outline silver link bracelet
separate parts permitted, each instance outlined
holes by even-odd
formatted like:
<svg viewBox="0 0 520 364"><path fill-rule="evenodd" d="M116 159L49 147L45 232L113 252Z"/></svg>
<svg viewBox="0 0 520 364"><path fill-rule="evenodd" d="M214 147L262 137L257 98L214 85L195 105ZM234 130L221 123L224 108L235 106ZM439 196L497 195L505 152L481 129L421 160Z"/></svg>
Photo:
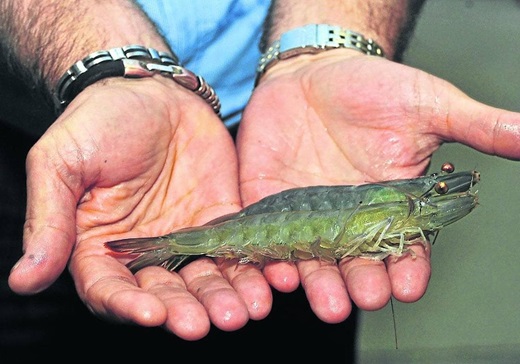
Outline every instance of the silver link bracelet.
<svg viewBox="0 0 520 364"><path fill-rule="evenodd" d="M337 26L325 24L310 24L305 26L293 29L286 32L281 35L280 39L275 41L260 58L257 68L257 79L271 66L277 61L303 54L313 54L332 49L345 48L354 49L366 54L384 57L383 49L374 41L369 38L365 38L362 34Z"/></svg>
<svg viewBox="0 0 520 364"><path fill-rule="evenodd" d="M175 82L193 92L202 98L212 107L216 114L220 116L220 101L213 88L200 76L196 75L179 64L179 60L175 55L138 45L127 45L127 46L98 51L90 54L70 67L58 82L53 95L53 99L57 114L61 113L66 107L83 89L97 81L109 77L120 77L137 78L150 77L156 74L172 78Z"/></svg>

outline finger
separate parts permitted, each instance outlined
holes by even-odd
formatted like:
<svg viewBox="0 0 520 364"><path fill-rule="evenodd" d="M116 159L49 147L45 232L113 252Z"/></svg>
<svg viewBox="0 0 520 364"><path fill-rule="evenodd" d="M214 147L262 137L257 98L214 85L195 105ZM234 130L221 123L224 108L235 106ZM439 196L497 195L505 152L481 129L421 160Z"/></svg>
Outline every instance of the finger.
<svg viewBox="0 0 520 364"><path fill-rule="evenodd" d="M159 297L139 287L136 277L122 264L114 258L104 254L101 247L94 254L91 249L87 256L85 247L80 246L73 254L70 265L70 271L75 283L78 294L92 312L104 318L120 322L130 322L142 326L150 327L163 325L167 319L168 312L164 304ZM176 284L183 285L182 281Z"/></svg>
<svg viewBox="0 0 520 364"><path fill-rule="evenodd" d="M281 292L286 292L284 293L292 292L298 288L300 284L300 276L297 268L294 263L290 262L281 261L279 262L267 262L263 269L263 273L266 279L271 286Z"/></svg>
<svg viewBox="0 0 520 364"><path fill-rule="evenodd" d="M431 109L435 114L434 122L430 125L433 131L444 139L463 143L485 153L513 159L520 159L520 113L492 107L476 101L449 85L445 95L439 95Z"/></svg>
<svg viewBox="0 0 520 364"><path fill-rule="evenodd" d="M210 330L210 321L205 309L201 303L191 294L188 292L184 282L179 275L160 267L150 267L141 270L134 275L139 286L160 299L167 309L167 319L165 325L166 328L178 336L186 340L197 340L206 336Z"/></svg>
<svg viewBox="0 0 520 364"><path fill-rule="evenodd" d="M411 255L407 254L401 257L387 257L386 264L391 283L393 296L398 300L404 302L414 302L420 299L426 291L429 281L431 273L430 260L430 250L429 245L417 244L410 246L413 252Z"/></svg>
<svg viewBox="0 0 520 364"><path fill-rule="evenodd" d="M391 295L391 284L383 261L377 261L361 258L348 258L341 260L339 265L343 278L346 283L349 296L361 310L377 310L382 308L389 302Z"/></svg>
<svg viewBox="0 0 520 364"><path fill-rule="evenodd" d="M250 264L238 264L236 260L228 260L220 259L218 266L225 278L232 286L245 303L247 307L250 319L255 320L261 320L268 316L272 307L273 298L271 288L260 270L256 267Z"/></svg>
<svg viewBox="0 0 520 364"><path fill-rule="evenodd" d="M76 237L75 211L78 198L67 185L67 181L62 180L58 174L48 172L57 169L53 162L54 158L47 155L37 148L33 148L27 158L27 204L26 219L24 229L23 255L10 272L9 283L12 290L20 294L32 294L42 291L51 285L64 270L74 244Z"/></svg>
<svg viewBox="0 0 520 364"><path fill-rule="evenodd" d="M211 321L218 328L225 331L233 331L242 327L248 322L249 318L248 309L245 303L239 295L222 275L215 263L210 258L201 258L189 264L180 270L179 274L184 281L189 292L204 306Z"/></svg>
<svg viewBox="0 0 520 364"><path fill-rule="evenodd" d="M301 279L302 284L312 310L322 321L329 323L338 323L344 321L350 314L352 310L351 302L344 282L339 272L336 264L321 261L316 258L311 260L299 261L297 265Z"/></svg>

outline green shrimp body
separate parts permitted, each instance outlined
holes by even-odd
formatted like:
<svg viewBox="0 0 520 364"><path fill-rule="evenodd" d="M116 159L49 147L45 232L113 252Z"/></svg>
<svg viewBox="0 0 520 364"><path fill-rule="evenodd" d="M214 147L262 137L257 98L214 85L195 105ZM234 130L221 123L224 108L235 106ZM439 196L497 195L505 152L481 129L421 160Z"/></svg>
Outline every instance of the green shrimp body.
<svg viewBox="0 0 520 364"><path fill-rule="evenodd" d="M434 189L433 185L423 189L417 197L403 188L378 184L364 185L365 201L343 194L341 198L350 201L341 207L321 204L311 209L312 204L303 200L294 202L289 210L275 204L252 205L238 213L199 227L187 228L159 237L126 239L105 243L108 248L117 253L140 255L127 265L133 272L150 265L159 265L171 270L175 269L190 256L205 256L238 259L241 264L250 262L262 264L270 260L292 260L318 258L329 261L334 261L348 256L381 259L391 255L399 256L409 251L408 246L419 241L426 243L428 236L469 214L477 204L477 195L469 189L479 180L479 172L472 171L443 178L443 188ZM269 197L274 200L288 196L286 191ZM305 192L303 188L295 191L299 194ZM349 188L353 186L334 186Z"/></svg>

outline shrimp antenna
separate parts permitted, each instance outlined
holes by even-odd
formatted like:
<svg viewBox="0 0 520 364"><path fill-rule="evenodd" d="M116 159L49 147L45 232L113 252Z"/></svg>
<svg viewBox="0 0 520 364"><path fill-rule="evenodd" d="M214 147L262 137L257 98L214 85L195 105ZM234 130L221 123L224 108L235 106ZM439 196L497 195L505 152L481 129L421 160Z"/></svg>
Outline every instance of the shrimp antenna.
<svg viewBox="0 0 520 364"><path fill-rule="evenodd" d="M434 237L432 242L431 243L432 247L433 246L438 236L440 231L438 230L434 233Z"/></svg>
<svg viewBox="0 0 520 364"><path fill-rule="evenodd" d="M392 313L393 325L394 333L395 345L396 351L398 348L398 342L396 325L395 312L393 302L393 297L391 297L390 300L391 309Z"/></svg>

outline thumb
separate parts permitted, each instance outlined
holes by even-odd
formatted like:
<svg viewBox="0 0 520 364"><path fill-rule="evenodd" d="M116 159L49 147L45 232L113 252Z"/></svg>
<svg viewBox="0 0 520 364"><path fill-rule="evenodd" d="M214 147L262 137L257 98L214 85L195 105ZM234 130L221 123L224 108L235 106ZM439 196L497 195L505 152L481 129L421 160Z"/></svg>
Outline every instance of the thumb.
<svg viewBox="0 0 520 364"><path fill-rule="evenodd" d="M64 271L76 239L76 225L75 220L77 199L74 195L72 190L57 173L59 169L50 162L51 158L45 155L37 157L29 155L27 159L27 208L24 228L23 245L24 254L11 270L9 278L9 286L15 292L21 294L33 294L48 288L59 276Z"/></svg>
<svg viewBox="0 0 520 364"><path fill-rule="evenodd" d="M472 99L468 96L455 90L451 94L447 101L445 117L439 113L436 124L432 126L434 132L447 141L459 142L487 154L494 155L510 159L520 160L520 113L489 106Z"/></svg>

